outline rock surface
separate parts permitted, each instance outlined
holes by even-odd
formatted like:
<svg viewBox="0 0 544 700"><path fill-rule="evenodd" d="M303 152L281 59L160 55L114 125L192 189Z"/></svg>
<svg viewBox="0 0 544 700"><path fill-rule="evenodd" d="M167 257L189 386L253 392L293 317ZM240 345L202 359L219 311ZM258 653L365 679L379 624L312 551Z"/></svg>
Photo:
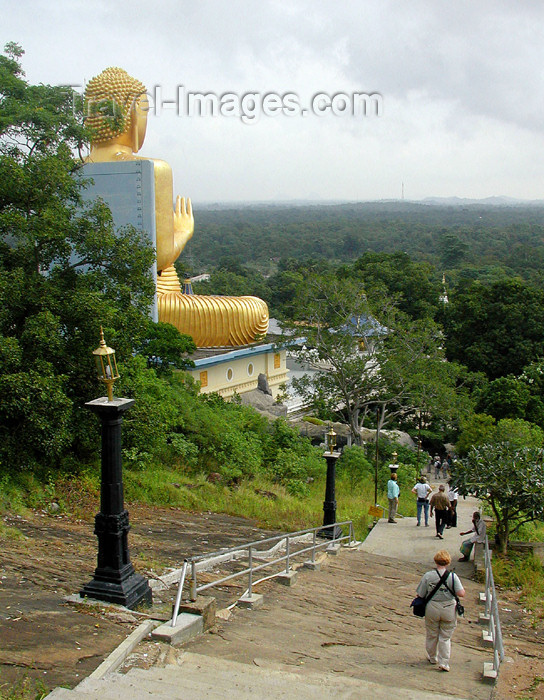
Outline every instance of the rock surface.
<svg viewBox="0 0 544 700"><path fill-rule="evenodd" d="M257 389L240 394L241 404L251 406L261 413L265 413L275 418L287 415L287 407L282 404L277 404L271 394L265 393Z"/></svg>

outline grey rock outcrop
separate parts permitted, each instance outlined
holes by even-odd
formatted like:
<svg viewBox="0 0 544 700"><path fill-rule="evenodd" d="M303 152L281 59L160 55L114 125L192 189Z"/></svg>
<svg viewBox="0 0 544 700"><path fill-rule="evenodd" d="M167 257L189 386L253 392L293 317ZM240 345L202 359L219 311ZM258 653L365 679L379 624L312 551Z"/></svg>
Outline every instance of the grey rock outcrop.
<svg viewBox="0 0 544 700"><path fill-rule="evenodd" d="M257 389L247 392L240 395L241 404L251 406L264 415L268 417L275 418L287 415L287 408L285 405L276 403L271 394L265 393Z"/></svg>

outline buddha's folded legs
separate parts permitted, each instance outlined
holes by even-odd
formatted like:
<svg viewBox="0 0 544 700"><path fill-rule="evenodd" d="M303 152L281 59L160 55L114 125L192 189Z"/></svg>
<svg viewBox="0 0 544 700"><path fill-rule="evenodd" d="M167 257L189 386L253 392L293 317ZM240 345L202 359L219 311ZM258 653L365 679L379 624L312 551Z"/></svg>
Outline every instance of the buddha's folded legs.
<svg viewBox="0 0 544 700"><path fill-rule="evenodd" d="M174 325L180 332L191 336L198 347L239 346L254 342L265 335L268 329L269 314L267 304L262 300L252 296L234 297L185 294L181 293L179 282L168 270L169 274L164 274L159 278L157 287L158 299L159 320Z"/></svg>

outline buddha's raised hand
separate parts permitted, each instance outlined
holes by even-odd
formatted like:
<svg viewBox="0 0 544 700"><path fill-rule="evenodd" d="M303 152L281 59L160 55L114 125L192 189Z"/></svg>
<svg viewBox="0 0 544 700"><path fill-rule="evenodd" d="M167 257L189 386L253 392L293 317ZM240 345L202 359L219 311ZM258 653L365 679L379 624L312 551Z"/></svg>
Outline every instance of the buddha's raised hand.
<svg viewBox="0 0 544 700"><path fill-rule="evenodd" d="M176 204L174 214L174 244L176 251L176 259L192 236L194 231L194 220L190 198L186 199L178 195L176 199Z"/></svg>

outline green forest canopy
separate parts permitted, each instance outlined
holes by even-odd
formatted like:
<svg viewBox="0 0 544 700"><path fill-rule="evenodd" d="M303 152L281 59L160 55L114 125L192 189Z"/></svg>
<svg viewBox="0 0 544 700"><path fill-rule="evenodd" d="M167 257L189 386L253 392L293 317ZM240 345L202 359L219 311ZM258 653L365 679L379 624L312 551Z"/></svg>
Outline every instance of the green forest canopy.
<svg viewBox="0 0 544 700"><path fill-rule="evenodd" d="M179 262L197 271L205 271L223 257L230 257L256 264L266 271L273 262L285 257L301 260L320 259L339 261L352 261L367 251L386 252L403 251L415 260L427 260L443 271L466 267L488 268L498 265L525 277L541 271L544 265L544 204L507 206L473 204L465 206L449 206L407 202L370 202L345 204L283 205L205 206L195 207L196 234Z"/></svg>

